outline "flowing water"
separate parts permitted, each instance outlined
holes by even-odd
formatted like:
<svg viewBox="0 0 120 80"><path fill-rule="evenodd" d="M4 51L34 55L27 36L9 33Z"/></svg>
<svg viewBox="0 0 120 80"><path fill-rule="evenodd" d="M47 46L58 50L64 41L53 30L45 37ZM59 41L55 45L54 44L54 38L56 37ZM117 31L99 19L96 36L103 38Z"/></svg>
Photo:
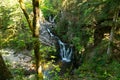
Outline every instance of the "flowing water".
<svg viewBox="0 0 120 80"><path fill-rule="evenodd" d="M64 43L56 36L50 31L51 30L47 28L47 30L51 37L54 37L57 41L59 45L60 49L60 52L61 60L67 62L71 62L71 58L73 53L72 47L69 46L65 43Z"/></svg>
<svg viewBox="0 0 120 80"><path fill-rule="evenodd" d="M60 40L58 40L60 48L60 54L62 61L69 62L71 62L71 57L73 52L71 47L66 47L66 44L64 43Z"/></svg>

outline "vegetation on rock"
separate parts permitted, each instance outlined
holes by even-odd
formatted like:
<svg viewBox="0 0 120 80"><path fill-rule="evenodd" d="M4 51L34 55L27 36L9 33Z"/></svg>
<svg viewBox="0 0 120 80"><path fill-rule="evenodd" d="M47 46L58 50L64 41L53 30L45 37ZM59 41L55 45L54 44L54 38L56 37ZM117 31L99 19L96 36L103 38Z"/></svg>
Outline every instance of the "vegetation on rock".
<svg viewBox="0 0 120 80"><path fill-rule="evenodd" d="M31 63L34 65L34 69L32 74L36 75L35 72L36 67L39 68L39 64L41 66L43 70L41 71L49 73L50 71L51 75L50 78L53 80L77 80L81 79L90 80L98 79L103 80L119 80L120 78L120 69L119 71L120 63L120 26L119 28L120 22L120 1L118 0L39 0L37 1L39 2L35 4L31 2L36 1L38 0L19 0L20 1L14 0L8 0L6 1L0 0L0 56L0 70L4 70L5 69L7 71L0 71L0 79L8 80L4 78L11 78L11 74L12 76L13 74L14 80L24 79L22 80L35 80L34 76L28 78L25 74L25 70L21 69L22 68L12 69L9 63L9 61L5 61L2 59L2 55L7 53L2 52L2 49L6 49L7 48L12 49L15 51L12 55L20 54L29 55L32 59ZM67 44L71 46L72 44L74 52L74 53L71 64L69 70L67 69L68 65L64 66L65 63L58 62L60 61L60 60L58 44L55 46L47 46L44 44L40 44L39 37L40 32L39 28L40 27L39 18L41 18L42 15L43 22L50 23L48 24L52 24L54 23L53 27L50 27L51 32L56 36L62 41ZM40 12L40 11L44 14L39 14ZM15 76L14 72L18 76ZM10 52L6 54L11 54ZM35 67L35 65L36 61L37 63ZM56 19L52 21L52 19ZM39 26L37 24L39 23ZM63 73L63 75L60 74ZM39 62L40 59L40 64ZM7 77L2 77L5 76Z"/></svg>

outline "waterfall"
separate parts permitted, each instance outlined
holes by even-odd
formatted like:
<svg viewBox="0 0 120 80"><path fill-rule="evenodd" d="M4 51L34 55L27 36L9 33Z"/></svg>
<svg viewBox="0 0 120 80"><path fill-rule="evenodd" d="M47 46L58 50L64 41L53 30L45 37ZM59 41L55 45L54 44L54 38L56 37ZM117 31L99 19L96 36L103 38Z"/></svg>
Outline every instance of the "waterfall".
<svg viewBox="0 0 120 80"><path fill-rule="evenodd" d="M40 38L39 39L41 43L48 46L52 46L52 47L56 45L56 42L58 44L57 47L59 47L59 53L61 61L58 62L62 62L64 66L65 67L67 67L69 66L68 64L71 64L71 60L73 53L73 47L63 42L62 43L62 39L61 41L60 38L52 33L51 31L51 27L52 29L54 25L55 27L54 21L56 17L55 16L52 20L51 17L49 22L45 20L43 16L41 15L42 16L39 23L40 25ZM44 80L51 80L52 77L55 77L53 76L57 74L55 73L56 74L52 73L53 74L49 73L53 70L54 70L55 66L51 63L48 65L48 69L47 67L43 69ZM61 71L63 69L63 71L66 70L64 69L66 68L62 68L60 65ZM68 66L65 66L67 65L68 65Z"/></svg>
<svg viewBox="0 0 120 80"><path fill-rule="evenodd" d="M60 40L58 40L60 48L60 54L62 61L69 62L71 62L72 50L72 48L71 47L67 47L65 43L64 43Z"/></svg>
<svg viewBox="0 0 120 80"><path fill-rule="evenodd" d="M59 45L60 49L60 54L62 61L69 62L71 62L71 58L73 53L72 47L68 46L67 44L62 42L59 38L52 33L48 27L47 30L50 36L56 39Z"/></svg>
<svg viewBox="0 0 120 80"><path fill-rule="evenodd" d="M40 24L41 27L40 32L40 39L41 43L42 43L48 46L55 46L57 42L59 48L59 52L60 58L61 61L59 61L63 63L63 65L68 65L69 66L68 64L71 64L71 60L73 52L73 47L63 42L62 43L62 39L61 41L60 38L52 33L51 31L51 27L50 27L48 23L48 25L46 24ZM44 78L44 80L49 80L56 74L52 73L53 74L50 73L52 69L53 70L54 70L54 66L51 64L53 63L50 64L48 70L47 68L43 70ZM60 67L63 69L63 72L65 68ZM65 64L64 63L65 61Z"/></svg>

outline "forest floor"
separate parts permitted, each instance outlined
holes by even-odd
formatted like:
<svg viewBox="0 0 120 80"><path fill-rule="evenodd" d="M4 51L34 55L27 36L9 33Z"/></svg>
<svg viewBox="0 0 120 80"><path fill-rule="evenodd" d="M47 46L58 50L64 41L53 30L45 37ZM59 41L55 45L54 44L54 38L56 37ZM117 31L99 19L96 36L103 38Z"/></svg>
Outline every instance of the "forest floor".
<svg viewBox="0 0 120 80"><path fill-rule="evenodd" d="M53 80L120 80L120 63L116 61L112 60L114 61L107 62L106 60L106 56L104 55L102 56L98 55L95 57L90 61L85 61L79 68L74 70L74 74L72 75L70 75L66 73L63 78L62 79L60 75L55 75ZM14 80L35 80L35 70L34 59L31 55L31 51L24 50L24 51L17 52L11 49L1 49L0 52L1 52L4 59L7 65L14 77ZM56 69L58 69L57 67ZM48 80L47 78L46 80ZM51 80L50 78L49 80ZM99 56L101 57L98 57Z"/></svg>
<svg viewBox="0 0 120 80"><path fill-rule="evenodd" d="M30 79L33 75L34 73L35 75L35 67L33 63L32 64L33 58L34 57L30 56L31 51L26 50L19 52L15 52L14 50L10 49L1 49L0 51L2 54L2 56L7 65L11 72L14 76L18 76L19 74L19 76L24 75L24 77L26 77L30 80Z"/></svg>

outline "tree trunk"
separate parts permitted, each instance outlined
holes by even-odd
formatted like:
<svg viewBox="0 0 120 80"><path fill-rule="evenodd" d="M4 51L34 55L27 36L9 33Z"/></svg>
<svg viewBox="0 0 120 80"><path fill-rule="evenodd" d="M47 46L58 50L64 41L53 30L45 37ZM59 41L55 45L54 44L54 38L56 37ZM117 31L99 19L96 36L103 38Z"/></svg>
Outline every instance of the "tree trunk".
<svg viewBox="0 0 120 80"><path fill-rule="evenodd" d="M112 27L110 35L110 37L108 45L107 54L111 54L112 52L112 45L114 34L114 28Z"/></svg>
<svg viewBox="0 0 120 80"><path fill-rule="evenodd" d="M112 51L112 46L114 38L114 33L116 27L117 27L116 23L117 24L118 15L119 13L119 9L117 10L116 8L113 18L113 23L114 21L111 31L109 41L108 45L107 54L111 55Z"/></svg>
<svg viewBox="0 0 120 80"><path fill-rule="evenodd" d="M39 0L32 0L33 10L34 15L33 20L33 24L31 23L32 21L30 21L30 17L29 17L27 12L25 8L25 6L23 2L23 0L19 0L20 6L26 18L30 28L33 34L34 42L34 51L36 62L36 68L37 76L37 80L43 80L42 69L40 61L39 44L40 46L39 36L40 26L39 22L40 20L39 16L40 18L39 9Z"/></svg>
<svg viewBox="0 0 120 80"><path fill-rule="evenodd" d="M4 60L3 59L1 53L0 55L0 80L10 80L11 77L12 79L12 75L5 64Z"/></svg>
<svg viewBox="0 0 120 80"><path fill-rule="evenodd" d="M43 80L42 69L40 61L42 61L40 59L39 46L40 45L39 36L40 27L39 20L40 15L39 12L39 0L33 0L33 11L34 15L33 20L33 38L35 38L34 45L34 50L36 62L36 70L38 75L36 76L38 77L37 80L40 80L38 79Z"/></svg>

